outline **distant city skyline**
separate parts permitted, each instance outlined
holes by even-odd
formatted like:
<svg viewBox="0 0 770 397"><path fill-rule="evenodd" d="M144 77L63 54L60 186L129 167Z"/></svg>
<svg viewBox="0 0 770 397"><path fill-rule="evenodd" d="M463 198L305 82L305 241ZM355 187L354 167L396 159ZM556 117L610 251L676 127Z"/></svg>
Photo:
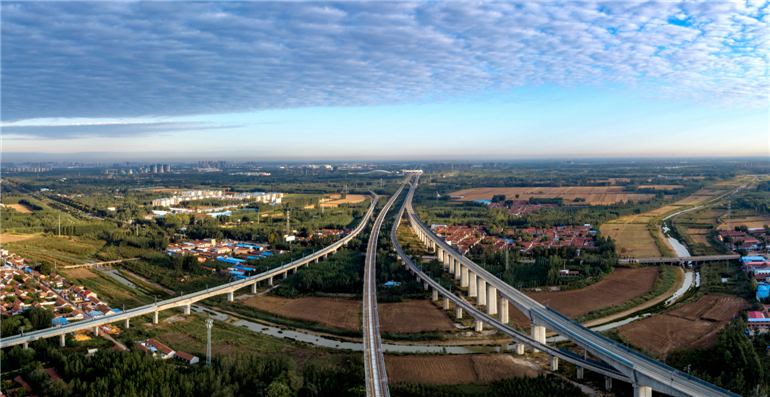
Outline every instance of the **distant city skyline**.
<svg viewBox="0 0 770 397"><path fill-rule="evenodd" d="M766 2L724 3L615 2L611 3L406 3L248 3L146 2L140 3L2 2L2 161L108 161L192 161L197 160L312 161L514 159L770 156L770 102L768 80L768 6Z"/></svg>

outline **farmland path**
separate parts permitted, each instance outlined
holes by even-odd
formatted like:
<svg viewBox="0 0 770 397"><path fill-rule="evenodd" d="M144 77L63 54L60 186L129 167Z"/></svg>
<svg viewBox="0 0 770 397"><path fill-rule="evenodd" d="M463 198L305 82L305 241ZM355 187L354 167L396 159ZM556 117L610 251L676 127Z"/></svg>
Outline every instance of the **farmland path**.
<svg viewBox="0 0 770 397"><path fill-rule="evenodd" d="M664 301L674 295L677 290L681 288L684 282L684 270L677 266L677 272L676 279L672 286L665 293L638 306L632 308L609 316L588 321L583 324L586 327L591 327L607 323L614 320L625 317L635 312L651 307Z"/></svg>

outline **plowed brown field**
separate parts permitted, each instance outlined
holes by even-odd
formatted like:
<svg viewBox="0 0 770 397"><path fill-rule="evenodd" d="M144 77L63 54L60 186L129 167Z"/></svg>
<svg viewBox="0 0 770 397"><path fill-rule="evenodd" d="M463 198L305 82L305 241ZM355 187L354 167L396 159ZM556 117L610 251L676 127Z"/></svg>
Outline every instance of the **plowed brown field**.
<svg viewBox="0 0 770 397"><path fill-rule="evenodd" d="M521 187L499 188L477 188L467 189L450 193L453 196L464 196L463 201L471 201L485 199L490 199L495 195L506 195L508 199L514 199L518 193L520 200L527 200L531 197L540 198L563 198L565 205L572 204L575 198L583 198L586 202L576 203L581 205L590 204L614 204L623 201L631 201L635 202L651 198L654 194L642 194L624 191L624 186L575 186L571 187Z"/></svg>
<svg viewBox="0 0 770 397"><path fill-rule="evenodd" d="M289 299L267 296L259 296L242 301L244 304L285 317L319 324L329 327L347 329L361 329L361 320L362 302L358 300L310 297L294 299ZM447 331L455 329L453 323L445 313L430 302L422 300L415 300L406 302L378 304L382 332L415 333L430 331Z"/></svg>
<svg viewBox="0 0 770 397"><path fill-rule="evenodd" d="M641 348L650 347L663 358L673 350L682 347L711 347L715 343L717 334L727 322L731 321L742 310L746 309L750 306L744 299L732 296L706 295L695 302L690 303L672 311L623 326L618 330L623 336L629 338L634 345Z"/></svg>
<svg viewBox="0 0 770 397"><path fill-rule="evenodd" d="M525 376L534 377L538 376L538 371L528 366L516 363L510 355L479 355L423 357L417 356L391 356L385 355L386 370L389 378L394 382L402 381L435 384L462 384L474 382L488 382L501 379Z"/></svg>
<svg viewBox="0 0 770 397"><path fill-rule="evenodd" d="M84 268L74 269L65 271L61 271L63 275L67 276L67 278L81 279L99 277L89 270Z"/></svg>
<svg viewBox="0 0 770 397"><path fill-rule="evenodd" d="M414 300L409 302L389 303L378 304L378 310L380 321L380 327L383 332L416 333L428 331L450 331L456 329L454 324L444 312L429 302L422 300Z"/></svg>
<svg viewBox="0 0 770 397"><path fill-rule="evenodd" d="M548 305L568 317L576 318L593 310L602 309L621 304L646 293L651 290L657 277L658 267L647 267L635 269L617 268L602 281L580 290L557 292L539 292L526 294L544 305L547 300ZM529 326L529 321L525 315L511 305L509 312L515 324L521 326Z"/></svg>

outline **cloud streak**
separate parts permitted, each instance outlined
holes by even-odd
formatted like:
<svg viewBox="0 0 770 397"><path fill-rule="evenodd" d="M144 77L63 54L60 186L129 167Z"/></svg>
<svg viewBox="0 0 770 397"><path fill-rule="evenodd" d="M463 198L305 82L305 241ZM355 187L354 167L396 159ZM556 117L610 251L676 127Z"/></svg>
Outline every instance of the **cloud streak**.
<svg viewBox="0 0 770 397"><path fill-rule="evenodd" d="M7 124L2 126L3 138L12 140L31 139L75 139L105 137L113 138L134 137L140 137L175 132L199 130L237 128L242 125L219 125L203 122L185 122L173 121L171 122L107 122L85 123L51 124L35 124L19 125Z"/></svg>
<svg viewBox="0 0 770 397"><path fill-rule="evenodd" d="M166 117L322 106L358 106L424 102L504 92L521 86L603 86L633 90L638 96L704 102L717 107L755 107L768 106L768 17L766 3L649 3L627 2L595 3L230 3L137 2L133 3L2 3L2 75L3 121L56 117L111 118ZM59 131L74 131L75 127L60 127Z"/></svg>

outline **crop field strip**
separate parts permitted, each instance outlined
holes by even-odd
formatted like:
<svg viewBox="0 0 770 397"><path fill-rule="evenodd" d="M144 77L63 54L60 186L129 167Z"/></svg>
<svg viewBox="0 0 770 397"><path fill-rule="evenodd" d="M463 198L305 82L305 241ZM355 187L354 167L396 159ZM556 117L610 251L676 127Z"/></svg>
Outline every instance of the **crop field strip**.
<svg viewBox="0 0 770 397"><path fill-rule="evenodd" d="M582 315L595 310L605 309L614 305L619 305L644 294L652 289L657 276L658 267L647 267L635 269L617 268L608 276L600 282L578 290L568 291L527 293L528 296L541 303L548 301L548 305L568 317L575 319ZM508 311L514 323L519 326L529 326L529 321L525 315L512 305Z"/></svg>
<svg viewBox="0 0 770 397"><path fill-rule="evenodd" d="M742 310L749 308L749 304L743 299L733 296L711 295L705 295L697 301L689 303L672 311L657 315L620 327L619 331L622 336L629 338L634 345L641 348L651 348L663 358L674 349L685 347L698 347L705 348L712 347L715 341L715 337L719 330Z"/></svg>
<svg viewBox="0 0 770 397"><path fill-rule="evenodd" d="M390 379L395 382L406 381L410 382L434 384L462 384L480 382L488 382L501 379L524 376L533 377L538 375L539 371L529 366L518 363L509 355L472 355L424 356L400 356L386 355L385 359L387 371Z"/></svg>
<svg viewBox="0 0 770 397"><path fill-rule="evenodd" d="M654 193L637 193L625 191L623 186L573 186L571 187L531 187L477 188L467 189L449 193L452 196L463 196L462 201L489 200L495 195L505 195L509 199L514 199L518 193L520 200L527 200L532 197L537 198L563 198L565 205L569 204L576 198L586 199L579 205L592 204L614 204L623 201L639 201L653 198Z"/></svg>

